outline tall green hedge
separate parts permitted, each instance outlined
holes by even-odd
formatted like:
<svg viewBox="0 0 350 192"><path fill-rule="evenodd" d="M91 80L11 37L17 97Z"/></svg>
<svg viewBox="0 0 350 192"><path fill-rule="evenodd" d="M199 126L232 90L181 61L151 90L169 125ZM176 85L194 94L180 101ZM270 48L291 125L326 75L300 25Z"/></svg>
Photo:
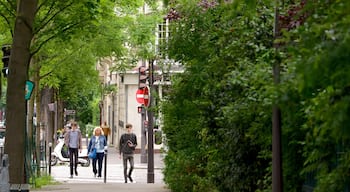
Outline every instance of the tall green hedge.
<svg viewBox="0 0 350 192"><path fill-rule="evenodd" d="M274 0L264 0L247 6L243 3L229 3L221 2L208 7L202 7L204 1L179 3L176 7L182 18L171 22L171 37L168 47L168 56L182 63L185 68L184 73L177 75L172 83L171 91L162 104L162 111L164 115L164 129L167 139L167 155L165 159L165 181L173 191L224 191L260 191L271 191L272 153L272 104L277 102L282 112L282 157L284 190L293 192L301 191L306 184L318 191L345 191L349 189L349 129L350 71L349 17L350 3L344 0L318 1L286 1L280 10L282 16L288 16L296 7L300 7L290 19L299 22L282 29L281 36L278 41L274 41L273 32L274 10ZM279 62L281 67L281 83L276 86L273 81L272 64ZM280 46L277 61L273 45L278 42Z"/></svg>

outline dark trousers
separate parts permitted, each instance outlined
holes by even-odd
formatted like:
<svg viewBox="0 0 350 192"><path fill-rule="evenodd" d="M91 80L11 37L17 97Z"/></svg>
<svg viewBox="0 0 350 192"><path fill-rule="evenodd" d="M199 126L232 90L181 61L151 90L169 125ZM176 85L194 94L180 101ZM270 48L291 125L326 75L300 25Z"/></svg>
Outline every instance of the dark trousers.
<svg viewBox="0 0 350 192"><path fill-rule="evenodd" d="M102 153L96 153L96 158L92 160L93 169L93 173L96 175L98 172L98 177L101 177L102 167L102 166L104 155L103 151ZM96 167L96 162L98 165L98 170Z"/></svg>
<svg viewBox="0 0 350 192"><path fill-rule="evenodd" d="M134 168L134 158L133 154L123 154L123 159L124 175L125 181L127 181L127 178L130 177L131 177L132 172ZM127 173L127 161L129 161L130 165L129 173Z"/></svg>
<svg viewBox="0 0 350 192"><path fill-rule="evenodd" d="M77 171L78 159L78 148L69 148L69 152L70 164L70 174L73 175L73 168L74 166L74 170Z"/></svg>

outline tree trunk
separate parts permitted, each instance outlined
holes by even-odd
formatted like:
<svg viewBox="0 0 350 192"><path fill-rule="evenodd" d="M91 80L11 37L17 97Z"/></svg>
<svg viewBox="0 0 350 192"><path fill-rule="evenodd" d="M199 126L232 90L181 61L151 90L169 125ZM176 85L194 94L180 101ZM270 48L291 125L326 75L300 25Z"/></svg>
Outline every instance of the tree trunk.
<svg viewBox="0 0 350 192"><path fill-rule="evenodd" d="M42 123L41 112L41 107L40 103L41 97L40 87L36 85L35 90L35 97L36 115L36 119L37 125L35 128L35 141L33 147L34 147L33 156L35 157L35 161L34 161L37 166L36 167L36 175L39 176L41 175L40 170L40 138L42 126L46 126ZM33 76L35 84L40 85L40 66L37 61L38 60L34 59L36 61L32 62L34 70Z"/></svg>
<svg viewBox="0 0 350 192"><path fill-rule="evenodd" d="M58 98L57 97L57 101L58 111L57 109L58 117L58 125L57 123L58 127L56 128L60 129L64 128L65 122L64 115L63 111L64 113L64 105L63 101Z"/></svg>
<svg viewBox="0 0 350 192"><path fill-rule="evenodd" d="M16 20L15 24L13 41L10 59L8 81L8 85L6 101L7 102L6 109L7 123L5 151L9 156L9 184L18 184L27 183L27 179L25 175L24 165L25 149L26 145L25 141L26 123L26 111L25 90L26 80L28 80L28 69L30 61L30 47L33 34L33 23L37 7L37 0L19 0L18 4Z"/></svg>
<svg viewBox="0 0 350 192"><path fill-rule="evenodd" d="M53 89L48 87L44 87L41 91L41 112L40 110L41 117L41 121L45 126L44 130L43 128L42 130L42 134L43 138L42 143L48 145L48 143L53 141L54 133L54 124L55 108L53 108L50 110L49 104L54 104L53 91Z"/></svg>

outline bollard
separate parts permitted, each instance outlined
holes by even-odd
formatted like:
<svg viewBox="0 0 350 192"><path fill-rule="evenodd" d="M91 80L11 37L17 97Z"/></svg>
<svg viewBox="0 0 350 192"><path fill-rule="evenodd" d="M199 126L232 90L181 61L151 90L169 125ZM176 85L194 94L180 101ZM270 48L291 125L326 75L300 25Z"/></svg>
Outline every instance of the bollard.
<svg viewBox="0 0 350 192"><path fill-rule="evenodd" d="M49 142L49 163L48 161L49 167L49 175L51 175L51 160L52 146L52 142Z"/></svg>
<svg viewBox="0 0 350 192"><path fill-rule="evenodd" d="M104 183L106 183L106 179L107 167L107 153L108 149L107 151L108 147L106 146L105 145L104 152Z"/></svg>

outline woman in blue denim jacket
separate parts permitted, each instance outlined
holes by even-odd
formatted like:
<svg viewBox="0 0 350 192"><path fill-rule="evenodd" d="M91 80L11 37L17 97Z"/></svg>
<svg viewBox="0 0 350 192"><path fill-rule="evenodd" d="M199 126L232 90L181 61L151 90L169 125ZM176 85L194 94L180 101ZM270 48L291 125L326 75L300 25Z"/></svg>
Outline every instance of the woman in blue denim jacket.
<svg viewBox="0 0 350 192"><path fill-rule="evenodd" d="M94 176L101 177L102 168L102 164L104 156L104 152L107 147L107 142L103 132L102 128L98 127L96 127L93 132L93 135L90 140L88 147L88 154L94 147L96 150L96 158L92 159L92 164ZM98 170L96 167L96 161L98 164Z"/></svg>

